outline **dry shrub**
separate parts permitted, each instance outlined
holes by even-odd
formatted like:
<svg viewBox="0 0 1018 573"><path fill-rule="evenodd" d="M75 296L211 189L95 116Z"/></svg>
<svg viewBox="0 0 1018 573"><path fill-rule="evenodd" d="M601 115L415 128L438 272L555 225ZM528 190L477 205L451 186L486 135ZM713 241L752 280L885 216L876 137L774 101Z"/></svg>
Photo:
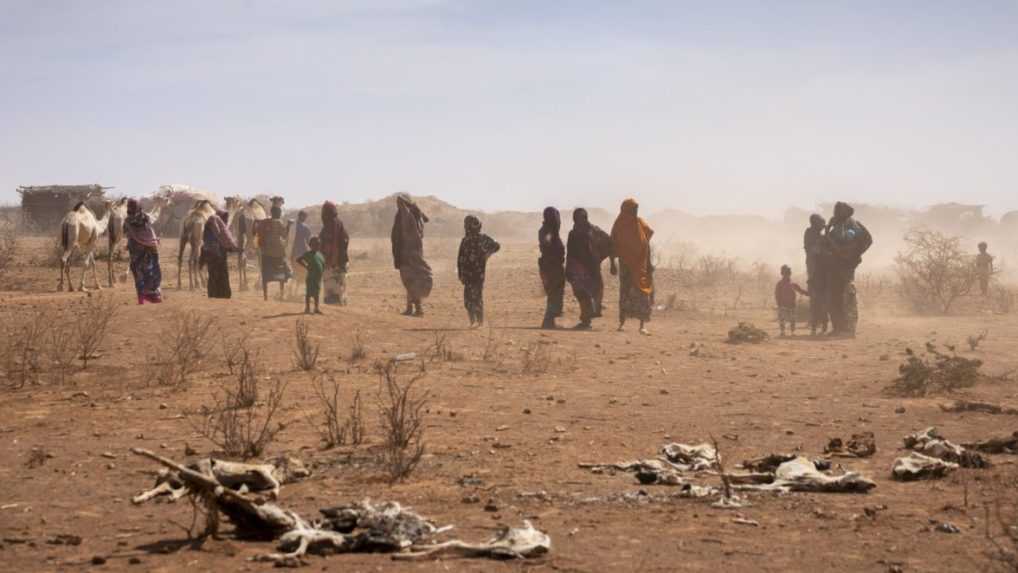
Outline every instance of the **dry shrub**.
<svg viewBox="0 0 1018 573"><path fill-rule="evenodd" d="M494 328L490 325L482 358L484 362L494 364L497 368L501 367L504 362L505 357L501 350L502 340L496 336Z"/></svg>
<svg viewBox="0 0 1018 573"><path fill-rule="evenodd" d="M37 311L21 324L4 329L4 339L0 344L0 355L4 373L10 387L14 389L19 389L30 383L38 384L43 367L41 359L44 355L43 349L47 340L52 320L46 311Z"/></svg>
<svg viewBox="0 0 1018 573"><path fill-rule="evenodd" d="M368 354L367 350L361 331L358 330L354 333L351 347L350 358L350 362L359 362L366 358Z"/></svg>
<svg viewBox="0 0 1018 573"><path fill-rule="evenodd" d="M976 283L977 277L971 256L962 249L961 238L946 235L937 231L922 229L913 229L904 236L905 250L899 252L895 259L900 280L901 293L917 312L938 312L947 314L958 298L969 293Z"/></svg>
<svg viewBox="0 0 1018 573"><path fill-rule="evenodd" d="M18 248L17 234L15 225L9 222L0 223L0 275L5 274L14 261Z"/></svg>
<svg viewBox="0 0 1018 573"><path fill-rule="evenodd" d="M428 391L418 392L414 386L424 375L423 370L405 382L400 380L397 362L391 360L384 363L377 363L376 368L379 378L378 402L380 425L384 439L380 455L380 462L386 468L390 483L395 483L404 479L412 473L420 461L425 451L424 434L424 417L429 398Z"/></svg>
<svg viewBox="0 0 1018 573"><path fill-rule="evenodd" d="M261 456L265 450L285 428L285 423L275 422L283 403L286 385L282 380L274 379L263 404L257 404L255 399L260 393L257 366L249 352L245 351L237 376L230 382L222 383L213 397L212 407L203 407L199 413L200 419L199 433L228 456L245 460Z"/></svg>
<svg viewBox="0 0 1018 573"><path fill-rule="evenodd" d="M451 343L446 335L436 331L434 341L425 353L432 362L453 362L462 360L462 354L453 350Z"/></svg>
<svg viewBox="0 0 1018 573"><path fill-rule="evenodd" d="M225 336L221 337L221 349L224 362L227 366L228 371L230 375L234 375L238 367L244 359L251 333L245 330L235 337Z"/></svg>
<svg viewBox="0 0 1018 573"><path fill-rule="evenodd" d="M950 348L950 354L939 351L934 344L927 342L926 347L927 357L920 356L910 348L906 348L906 361L899 366L899 376L894 382L892 388L897 394L909 396L923 396L937 391L950 392L956 389L973 386L983 377L979 370L983 364L982 360L965 358L958 355Z"/></svg>
<svg viewBox="0 0 1018 573"><path fill-rule="evenodd" d="M116 303L110 295L94 295L85 298L81 313L73 323L74 329L73 336L77 343L78 356L83 365L83 369L87 369L89 360L95 357L97 352L107 337L110 325L115 317L117 310Z"/></svg>
<svg viewBox="0 0 1018 573"><path fill-rule="evenodd" d="M196 311L176 312L160 334L160 343L157 347L157 354L150 362L152 370L148 377L160 385L182 387L186 385L193 374L200 370L203 360L207 357L210 340L216 321L213 316L206 316Z"/></svg>
<svg viewBox="0 0 1018 573"><path fill-rule="evenodd" d="M298 319L295 324L295 343L293 357L294 366L304 371L312 370L316 367L321 346L311 341L309 327L303 319Z"/></svg>
<svg viewBox="0 0 1018 573"><path fill-rule="evenodd" d="M363 442L364 430L361 399L359 390L355 392L347 413L344 420L342 404L340 397L340 383L330 376L323 374L313 379L313 388L320 407L319 420L309 419L317 430L326 449L348 444L359 445Z"/></svg>
<svg viewBox="0 0 1018 573"><path fill-rule="evenodd" d="M737 326L729 330L727 342L731 344L754 343L754 344L763 342L769 338L769 334L750 323L744 322L740 322Z"/></svg>
<svg viewBox="0 0 1018 573"><path fill-rule="evenodd" d="M731 281L737 275L737 259L733 257L709 255L704 255L699 257L696 263L693 275L693 281L695 285L702 286L715 286L727 281Z"/></svg>
<svg viewBox="0 0 1018 573"><path fill-rule="evenodd" d="M77 356L77 349L74 339L68 336L60 328L51 328L45 338L46 342L45 351L52 369L51 373L53 381L58 384L63 384L73 369Z"/></svg>
<svg viewBox="0 0 1018 573"><path fill-rule="evenodd" d="M538 341L522 347L522 362L521 369L524 374L542 374L547 372L550 368L552 364L552 357L547 343Z"/></svg>
<svg viewBox="0 0 1018 573"><path fill-rule="evenodd" d="M1015 503L1003 501L999 498L985 504L985 538L993 548L987 553L994 566L987 569L1014 572L1018 573L1018 507Z"/></svg>

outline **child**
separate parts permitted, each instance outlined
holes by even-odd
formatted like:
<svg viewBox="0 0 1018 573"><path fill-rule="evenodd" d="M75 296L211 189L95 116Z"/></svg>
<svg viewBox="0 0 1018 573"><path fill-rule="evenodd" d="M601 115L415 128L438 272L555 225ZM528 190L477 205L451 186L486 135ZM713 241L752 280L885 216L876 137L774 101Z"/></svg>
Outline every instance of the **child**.
<svg viewBox="0 0 1018 573"><path fill-rule="evenodd" d="M482 326L484 321L483 290L485 280L486 264L489 257L500 250L500 244L487 235L481 232L482 224L475 216L469 215L464 219L465 234L460 246L457 263L459 279L464 286L464 305L468 312L471 328Z"/></svg>
<svg viewBox="0 0 1018 573"><path fill-rule="evenodd" d="M319 307L320 287L325 267L325 260L323 256L319 251L319 241L318 237L313 237L308 242L309 250L307 251L297 259L297 263L306 269L307 273L306 278L305 314L311 314L310 301L314 299L314 314L323 314Z"/></svg>
<svg viewBox="0 0 1018 573"><path fill-rule="evenodd" d="M780 336L785 337L785 328L786 322L790 323L791 333L794 336L796 324L796 307L797 293L802 295L809 296L808 292L804 290L797 284L791 281L791 268L784 264L781 268L781 278L776 285L775 290L775 298L778 308L778 319L780 327Z"/></svg>
<svg viewBox="0 0 1018 573"><path fill-rule="evenodd" d="M988 246L986 242L980 242L978 245L979 253L976 258L976 268L981 294L985 297L989 295L989 284L991 276L993 273L993 263L994 257L987 252Z"/></svg>

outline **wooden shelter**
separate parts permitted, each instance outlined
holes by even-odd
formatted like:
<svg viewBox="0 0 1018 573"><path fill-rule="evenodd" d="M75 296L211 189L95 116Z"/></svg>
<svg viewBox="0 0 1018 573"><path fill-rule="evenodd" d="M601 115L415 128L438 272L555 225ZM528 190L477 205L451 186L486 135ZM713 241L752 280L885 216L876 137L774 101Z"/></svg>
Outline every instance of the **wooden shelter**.
<svg viewBox="0 0 1018 573"><path fill-rule="evenodd" d="M88 185L66 185L24 186L18 187L17 191L21 196L22 215L27 223L40 230L47 230L57 227L68 210L81 201L86 201L93 210L101 209L106 190L113 187L104 187L98 184ZM102 216L97 210L96 215Z"/></svg>

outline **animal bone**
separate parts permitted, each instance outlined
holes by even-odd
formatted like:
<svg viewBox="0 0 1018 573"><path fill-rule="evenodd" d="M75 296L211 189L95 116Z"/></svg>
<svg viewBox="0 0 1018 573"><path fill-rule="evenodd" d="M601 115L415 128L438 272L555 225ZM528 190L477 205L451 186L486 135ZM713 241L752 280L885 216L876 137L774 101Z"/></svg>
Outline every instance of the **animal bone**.
<svg viewBox="0 0 1018 573"><path fill-rule="evenodd" d="M667 459L676 469L695 472L716 469L718 456L716 449L710 444L704 443L697 445L692 445L677 443L669 443L662 448L662 452Z"/></svg>
<svg viewBox="0 0 1018 573"><path fill-rule="evenodd" d="M969 443L965 444L963 447L989 454L1018 454L1018 432L1015 432L1008 436L996 437L979 442Z"/></svg>
<svg viewBox="0 0 1018 573"><path fill-rule="evenodd" d="M908 456L899 458L894 463L892 467L892 477L899 481L912 481L926 479L940 479L958 468L958 464L918 453L913 451Z"/></svg>
<svg viewBox="0 0 1018 573"><path fill-rule="evenodd" d="M296 458L281 456L271 460L266 464L254 464L234 462L204 458L186 465L189 469L214 479L222 486L238 491L261 493L265 491L272 500L278 498L281 484L290 483L309 476L311 472ZM132 499L132 503L139 504L161 495L170 495L171 501L175 501L187 493L179 476L171 476L163 469L157 478L155 487L139 494Z"/></svg>
<svg viewBox="0 0 1018 573"><path fill-rule="evenodd" d="M990 463L978 453L966 449L943 438L933 426L921 432L904 437L904 444L906 448L968 468L984 468L989 467Z"/></svg>
<svg viewBox="0 0 1018 573"><path fill-rule="evenodd" d="M551 539L547 534L533 527L531 523L525 520L522 528L503 528L489 541L479 544L471 544L458 540L453 540L437 544L416 546L413 551L392 555L395 560L411 560L433 558L446 553L452 553L465 557L484 557L500 559L518 559L535 557L549 553L551 546Z"/></svg>
<svg viewBox="0 0 1018 573"><path fill-rule="evenodd" d="M743 485L737 487L742 490L814 492L821 493L865 493L877 486L874 482L861 476L856 472L848 472L839 476L830 476L819 471L815 462L801 456L782 463L774 470L772 482L767 484Z"/></svg>
<svg viewBox="0 0 1018 573"><path fill-rule="evenodd" d="M873 432L861 432L863 433L853 434L847 442L843 442L841 438L832 438L829 442L824 451L825 453L842 457L855 457L862 458L872 456L876 451L875 438Z"/></svg>

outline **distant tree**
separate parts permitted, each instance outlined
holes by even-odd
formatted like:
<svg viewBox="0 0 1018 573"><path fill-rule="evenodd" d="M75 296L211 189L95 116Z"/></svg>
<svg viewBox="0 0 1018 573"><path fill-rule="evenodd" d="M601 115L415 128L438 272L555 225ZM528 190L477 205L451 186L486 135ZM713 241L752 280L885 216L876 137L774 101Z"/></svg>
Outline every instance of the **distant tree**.
<svg viewBox="0 0 1018 573"><path fill-rule="evenodd" d="M972 257L963 250L960 238L946 235L940 232L926 229L913 229L904 235L905 249L899 252L895 259L904 297L919 311L935 311L947 314L958 298L969 293L976 283L977 276L974 270Z"/></svg>

